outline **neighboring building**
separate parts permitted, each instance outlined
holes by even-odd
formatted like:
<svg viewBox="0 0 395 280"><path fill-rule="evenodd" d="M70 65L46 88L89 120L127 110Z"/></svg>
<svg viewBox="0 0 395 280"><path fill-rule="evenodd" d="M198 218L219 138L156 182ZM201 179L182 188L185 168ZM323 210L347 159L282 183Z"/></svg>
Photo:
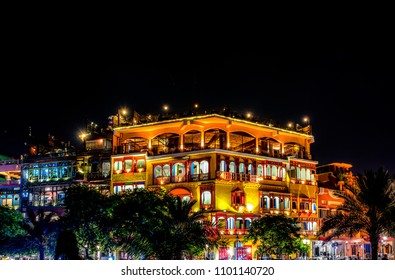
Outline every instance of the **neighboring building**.
<svg viewBox="0 0 395 280"><path fill-rule="evenodd" d="M21 167L20 160L1 155L0 156L0 205L12 207L14 209L18 210L20 206L20 181Z"/></svg>
<svg viewBox="0 0 395 280"><path fill-rule="evenodd" d="M214 254L210 254L210 258L223 259L253 259L255 249L251 243L243 244L242 239L249 229L252 220L267 213L284 214L297 218L302 228L301 232L308 243L315 239L318 228L318 215L316 169L317 162L313 160L310 151L310 146L314 141L310 125L283 128L269 120L262 122L253 118L233 113L227 108L218 112L200 112L196 110L184 115L171 114L143 115L135 114L128 124L125 117L119 125L114 125L111 185L111 193L120 193L128 189L140 188L164 188L170 193L181 197L185 200L197 199L197 203L193 210L205 210L208 219L216 223L226 239L230 241L231 246L222 248Z"/></svg>
<svg viewBox="0 0 395 280"><path fill-rule="evenodd" d="M344 200L335 195L335 191L343 191L343 188L345 181L351 185L355 179L351 170L352 165L345 163L329 163L331 164L322 165L317 167L318 185L318 203L320 222L321 226L323 219L329 215L336 213L338 207L343 204ZM328 242L325 241L325 237L320 237L318 241L313 242L313 258L333 259L352 258L362 258L366 251L370 251L370 247L365 248L365 241L359 233L358 235L351 238L344 236L334 239Z"/></svg>
<svg viewBox="0 0 395 280"><path fill-rule="evenodd" d="M344 186L346 184L353 185L356 180L356 176L351 172L352 164L340 163L335 162L317 167L318 197L318 203L320 222L321 226L323 219L329 215L336 213L338 207L343 204L344 200L336 196L335 192L340 191L345 191ZM334 238L329 242L325 241L325 236L319 238L319 240L313 242L313 258L336 259L370 259L371 251L368 234L361 232L351 237L347 236L341 236ZM394 239L390 237L383 237L379 245L379 254L386 254L391 258L393 253L393 247L392 242Z"/></svg>
<svg viewBox="0 0 395 280"><path fill-rule="evenodd" d="M105 194L109 195L110 183L110 168L112 132L96 132L90 125L81 137L85 146L81 149L77 149L73 147L68 143L57 140L54 136L49 135L48 139L42 140L31 137L27 143L28 150L22 161L21 170L21 212L25 214L28 208L36 209L43 206L45 210L53 211L62 216L64 208L65 189L73 184L85 184L96 189Z"/></svg>

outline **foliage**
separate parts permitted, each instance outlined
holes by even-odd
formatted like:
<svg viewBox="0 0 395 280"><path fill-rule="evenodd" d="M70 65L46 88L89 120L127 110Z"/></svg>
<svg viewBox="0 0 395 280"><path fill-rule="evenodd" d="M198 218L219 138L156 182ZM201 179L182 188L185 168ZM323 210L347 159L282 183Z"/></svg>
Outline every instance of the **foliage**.
<svg viewBox="0 0 395 280"><path fill-rule="evenodd" d="M27 214L28 219L25 219L22 225L23 228L26 232L26 237L22 239L24 245L20 247L33 248L39 252L39 260L45 260L45 254L53 255L54 251L54 248L58 231L58 216L53 212L49 211L45 211L40 206L36 211L32 209L28 209Z"/></svg>
<svg viewBox="0 0 395 280"><path fill-rule="evenodd" d="M72 185L66 190L65 197L65 214L61 221L64 228L72 230L75 235L80 248L84 250L84 255L86 259L91 259L90 255L97 251L97 245L103 251L114 250L114 245L110 236L109 221L111 214L111 200L106 196L96 190L85 185Z"/></svg>
<svg viewBox="0 0 395 280"><path fill-rule="evenodd" d="M302 253L306 251L306 246L303 246L302 239L298 232L300 229L297 225L297 218L289 218L283 215L266 215L252 221L250 229L248 233L244 238L244 242L251 240L254 245L258 244L257 253L259 258L267 257L271 258L273 255L279 257L284 256L282 255L288 256L295 253Z"/></svg>
<svg viewBox="0 0 395 280"><path fill-rule="evenodd" d="M55 250L55 257L53 257L57 260L77 260L81 259L79 255L79 250L77 240L75 235L73 231L69 229L65 229L60 232L58 238L57 237L57 242Z"/></svg>
<svg viewBox="0 0 395 280"><path fill-rule="evenodd" d="M21 226L23 219L21 213L11 208L4 206L0 206L0 242L23 234L23 230Z"/></svg>
<svg viewBox="0 0 395 280"><path fill-rule="evenodd" d="M191 210L196 200L188 202L182 201L179 197L175 197L160 191L152 191L144 189L138 189L133 191L127 192L117 197L113 215L114 219L114 236L122 248L135 258L144 259L160 259L167 260L191 258L192 256L201 255L206 246L211 248L215 247L216 241L219 237L219 235L204 218L203 211L193 212Z"/></svg>
<svg viewBox="0 0 395 280"><path fill-rule="evenodd" d="M346 235L350 237L361 231L367 233L370 239L372 254L372 259L376 260L378 256L378 245L381 235L385 235L394 232L395 226L395 182L390 176L387 170L380 166L377 171L367 170L364 173L357 176L356 184L345 184L345 191L337 191L336 193L339 197L344 199L343 204L338 208L336 213L328 216L323 220L323 224L318 235L328 234L326 238L328 240L341 235Z"/></svg>

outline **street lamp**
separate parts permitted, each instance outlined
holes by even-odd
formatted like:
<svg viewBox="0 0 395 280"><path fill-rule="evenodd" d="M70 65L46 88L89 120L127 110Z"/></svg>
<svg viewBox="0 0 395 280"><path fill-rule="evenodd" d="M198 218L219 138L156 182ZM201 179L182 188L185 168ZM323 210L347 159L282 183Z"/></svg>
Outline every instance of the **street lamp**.
<svg viewBox="0 0 395 280"><path fill-rule="evenodd" d="M236 238L236 248L235 259L238 260L238 253L239 241L239 237L237 233Z"/></svg>
<svg viewBox="0 0 395 280"><path fill-rule="evenodd" d="M117 116L118 128L120 125L120 123L121 115L126 116L127 112L127 110L123 108L124 109L118 109Z"/></svg>

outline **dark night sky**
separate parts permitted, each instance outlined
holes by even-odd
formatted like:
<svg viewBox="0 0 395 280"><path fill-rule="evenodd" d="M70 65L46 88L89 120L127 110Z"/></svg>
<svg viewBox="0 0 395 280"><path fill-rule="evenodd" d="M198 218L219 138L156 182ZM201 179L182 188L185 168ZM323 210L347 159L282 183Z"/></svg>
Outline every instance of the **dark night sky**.
<svg viewBox="0 0 395 280"><path fill-rule="evenodd" d="M312 149L312 158L322 164L333 162L343 162L352 164L354 173L362 172L367 169L376 169L382 165L395 175L395 165L394 116L394 69L395 55L392 48L385 48L380 46L359 48L321 48L315 45L289 49L285 47L268 49L236 48L231 50L222 46L189 47L182 45L158 49L155 45L138 48L129 46L95 49L73 45L63 46L61 50L54 45L38 49L17 56L2 66L5 71L2 92L10 97L3 96L0 147L0 153L11 155L23 152L25 138L31 125L33 135L45 137L49 132L62 140L78 141L77 134L83 127L86 118L101 124L106 123L107 117L115 113L118 107L126 106L140 113L158 112L166 102L174 112L189 109L196 101L202 107L221 107L227 104L233 110L242 112L251 111L260 117L266 117L284 123L290 121L301 123L302 116L309 115L315 139Z"/></svg>

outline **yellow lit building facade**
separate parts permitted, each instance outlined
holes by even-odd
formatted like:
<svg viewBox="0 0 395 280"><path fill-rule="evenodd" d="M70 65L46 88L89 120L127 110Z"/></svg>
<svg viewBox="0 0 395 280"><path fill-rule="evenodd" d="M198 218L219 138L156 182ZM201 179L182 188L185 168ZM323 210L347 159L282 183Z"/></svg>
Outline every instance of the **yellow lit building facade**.
<svg viewBox="0 0 395 280"><path fill-rule="evenodd" d="M313 160L310 151L310 146L314 141L310 126L291 128L282 128L269 121L260 122L248 117L225 112L219 113L191 113L187 115L152 115L142 116L135 114L129 122L119 122L113 129L113 151L111 159L111 193L119 193L129 189L140 188L164 188L169 192L186 200L197 199L194 210L206 210L207 218L217 225L225 239L229 241L227 245L208 255L210 259L254 259L255 248L251 244L242 242L244 236L248 231L252 220L267 213L284 214L298 218L302 229L301 233L309 244L315 239L318 228L318 217L316 169L317 162Z"/></svg>

